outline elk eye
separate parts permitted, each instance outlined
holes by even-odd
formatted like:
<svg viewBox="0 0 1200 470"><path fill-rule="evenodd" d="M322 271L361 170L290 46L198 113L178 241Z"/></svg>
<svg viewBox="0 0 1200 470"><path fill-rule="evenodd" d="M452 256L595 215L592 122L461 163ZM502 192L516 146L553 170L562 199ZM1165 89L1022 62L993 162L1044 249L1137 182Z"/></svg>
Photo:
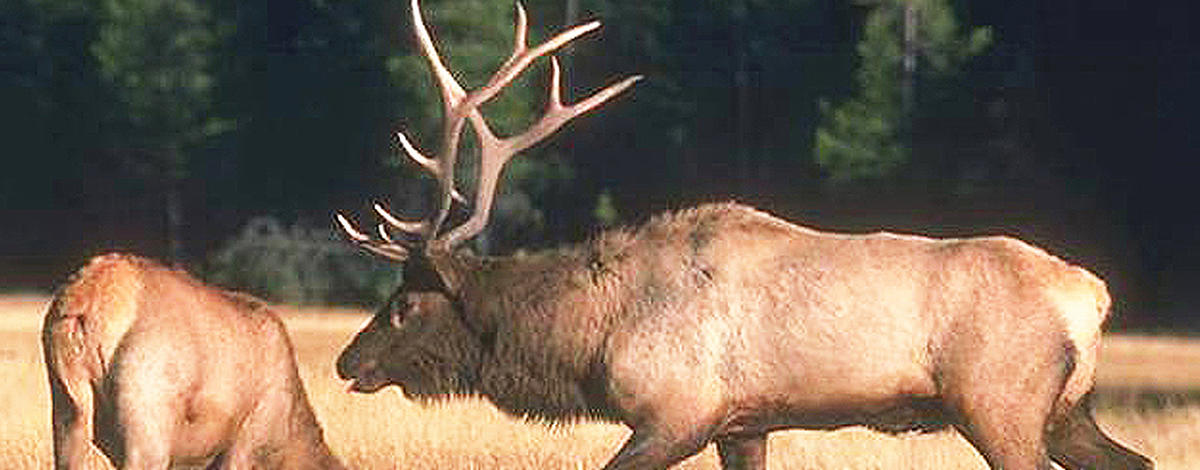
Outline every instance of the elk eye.
<svg viewBox="0 0 1200 470"><path fill-rule="evenodd" d="M410 307L409 303L399 303L392 308L389 318L391 326L398 329L401 327Z"/></svg>

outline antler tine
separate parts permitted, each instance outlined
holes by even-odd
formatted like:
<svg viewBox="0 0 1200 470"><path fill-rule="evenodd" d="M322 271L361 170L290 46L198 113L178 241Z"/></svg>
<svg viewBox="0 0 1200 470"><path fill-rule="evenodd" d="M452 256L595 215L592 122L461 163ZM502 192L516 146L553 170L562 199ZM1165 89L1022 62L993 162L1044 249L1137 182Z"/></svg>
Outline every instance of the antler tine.
<svg viewBox="0 0 1200 470"><path fill-rule="evenodd" d="M427 228L427 221L407 221L401 220L393 215L380 204L376 203L372 205L375 212L389 224L398 229L407 233L418 235L424 233Z"/></svg>
<svg viewBox="0 0 1200 470"><path fill-rule="evenodd" d="M437 160L426 156L422 153L411 143L403 132L397 132L397 136L401 144L409 158L428 171L441 183L443 170ZM465 204L467 199L454 187L453 179L451 177L450 182L450 195L457 202Z"/></svg>
<svg viewBox="0 0 1200 470"><path fill-rule="evenodd" d="M381 223L376 225L376 231L382 241L392 244L396 243L394 239L391 235L389 231L387 230L386 225Z"/></svg>
<svg viewBox="0 0 1200 470"><path fill-rule="evenodd" d="M561 100L561 71L559 63L556 57L552 57L551 64L551 82L546 112L539 121L521 134L505 139L506 147L510 148L506 159L538 142L554 132L568 121L592 109L627 89L644 77L640 75L630 76L619 82L612 84L584 99L572 105L564 105Z"/></svg>
<svg viewBox="0 0 1200 470"><path fill-rule="evenodd" d="M436 160L426 156L416 149L403 132L397 132L396 134L403 148L408 156L417 163L428 170L436 174L440 172L440 168Z"/></svg>
<svg viewBox="0 0 1200 470"><path fill-rule="evenodd" d="M547 41L531 49L526 48L525 41L527 34L527 21L525 11L522 5L518 2L515 40L513 53L503 66L494 74L484 86L471 92L463 101L460 106L469 109L474 109L493 98L535 60L540 57L562 47L577 38L600 27L600 21L594 21L573 27L559 34Z"/></svg>
<svg viewBox="0 0 1200 470"><path fill-rule="evenodd" d="M420 11L418 0L412 0L410 8L415 31L423 53L430 63L444 97L443 104L447 109L451 109L465 96L465 92L444 64L437 52Z"/></svg>
<svg viewBox="0 0 1200 470"><path fill-rule="evenodd" d="M335 219L346 235L357 242L367 242L371 238L356 229L341 213L335 213Z"/></svg>
<svg viewBox="0 0 1200 470"><path fill-rule="evenodd" d="M383 257L402 262L408 258L409 254L409 248L401 244L391 241L390 237L385 237L386 241L375 240L359 231L347 218L340 213L336 213L335 220L346 235L352 239L359 246L371 252Z"/></svg>
<svg viewBox="0 0 1200 470"><path fill-rule="evenodd" d="M528 23L526 11L521 1L515 2L516 14L514 41L513 52L509 59L509 63L520 53L525 51L527 47L527 39Z"/></svg>

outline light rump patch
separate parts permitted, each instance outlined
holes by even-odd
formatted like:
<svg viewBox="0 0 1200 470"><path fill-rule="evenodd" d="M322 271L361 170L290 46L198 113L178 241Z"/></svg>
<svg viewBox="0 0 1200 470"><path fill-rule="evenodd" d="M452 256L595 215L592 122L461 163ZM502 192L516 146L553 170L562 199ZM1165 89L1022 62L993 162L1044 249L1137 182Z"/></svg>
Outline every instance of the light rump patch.
<svg viewBox="0 0 1200 470"><path fill-rule="evenodd" d="M1062 319L1069 339L1078 355L1076 361L1091 367L1076 367L1065 384L1060 407L1070 408L1090 392L1095 381L1095 365L1098 359L1101 327L1111 311L1111 300L1104 282L1082 268L1071 266L1067 276L1076 282L1062 282L1058 288L1049 289L1050 300L1062 314Z"/></svg>

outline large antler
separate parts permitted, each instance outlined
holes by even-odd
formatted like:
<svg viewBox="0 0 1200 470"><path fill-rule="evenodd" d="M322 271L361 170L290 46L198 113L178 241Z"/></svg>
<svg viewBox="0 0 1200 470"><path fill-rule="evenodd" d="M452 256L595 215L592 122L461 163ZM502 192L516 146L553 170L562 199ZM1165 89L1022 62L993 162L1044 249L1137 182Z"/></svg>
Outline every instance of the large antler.
<svg viewBox="0 0 1200 470"><path fill-rule="evenodd" d="M407 155L437 178L439 190L436 209L430 218L420 221L405 221L398 219L377 203L373 207L386 224L378 224L378 239L358 231L342 214L337 214L337 221L346 234L357 243L370 251L392 259L404 260L416 245L426 240L425 250L447 251L479 233L487 223L499 176L505 164L516 154L550 135L572 118L584 113L625 90L642 77L633 76L611 85L583 100L571 105L564 105L561 100L560 68L556 59L552 58L552 76L547 107L544 115L525 132L505 138L496 137L478 108L498 94L536 59L599 27L599 21L576 26L533 48L526 47L527 17L522 4L516 3L516 30L512 55L481 88L466 92L443 63L424 23L417 0L411 0L412 22L422 51L430 65L441 90L443 109L442 134L438 153L432 158L423 154L401 133L399 139ZM469 119L480 142L480 168L473 213L464 223L439 236L439 231L454 200L465 201L454 187L454 173L459 143L464 123ZM388 225L407 234L401 239L393 238L388 231Z"/></svg>

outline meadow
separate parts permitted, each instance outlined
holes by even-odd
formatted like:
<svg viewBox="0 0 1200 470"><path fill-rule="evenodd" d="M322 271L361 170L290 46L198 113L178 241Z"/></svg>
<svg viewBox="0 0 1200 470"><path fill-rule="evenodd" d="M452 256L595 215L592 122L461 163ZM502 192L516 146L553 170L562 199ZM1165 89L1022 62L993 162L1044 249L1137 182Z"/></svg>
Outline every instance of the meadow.
<svg viewBox="0 0 1200 470"><path fill-rule="evenodd" d="M353 469L599 469L630 433L624 426L600 423L546 424L508 417L483 400L454 400L427 406L410 403L392 388L373 395L350 394L336 377L333 364L338 352L367 320L362 312L340 309L296 309L281 308L295 345L308 393L334 452ZM1098 422L1117 439L1153 458L1160 470L1195 469L1200 461L1200 340L1163 337L1109 335L1106 339L1099 372ZM0 393L0 469L45 469L51 467L50 410L39 332L47 298L37 296L0 296ZM986 469L982 459L954 432L921 435L889 436L855 428L832 432L791 431L772 434L769 446L771 469ZM713 448L681 464L682 469L719 469Z"/></svg>

